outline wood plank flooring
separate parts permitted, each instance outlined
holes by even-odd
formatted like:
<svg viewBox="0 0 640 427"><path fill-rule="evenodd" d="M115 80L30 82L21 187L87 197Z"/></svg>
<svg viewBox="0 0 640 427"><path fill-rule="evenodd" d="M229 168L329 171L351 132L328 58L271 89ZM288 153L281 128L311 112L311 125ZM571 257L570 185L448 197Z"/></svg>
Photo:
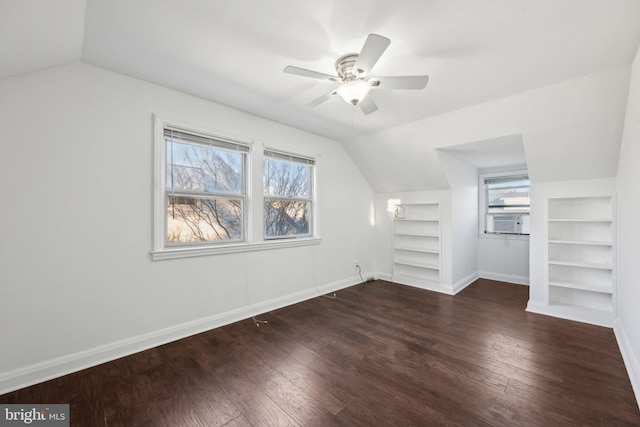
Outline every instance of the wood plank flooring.
<svg viewBox="0 0 640 427"><path fill-rule="evenodd" d="M528 296L528 287L480 279L454 297L381 281L370 282L339 291L335 300L321 297L259 316L270 323L257 327L250 319L1 396L0 403L70 403L71 426L442 426L613 426L640 425L640 414L612 330L524 312Z"/></svg>

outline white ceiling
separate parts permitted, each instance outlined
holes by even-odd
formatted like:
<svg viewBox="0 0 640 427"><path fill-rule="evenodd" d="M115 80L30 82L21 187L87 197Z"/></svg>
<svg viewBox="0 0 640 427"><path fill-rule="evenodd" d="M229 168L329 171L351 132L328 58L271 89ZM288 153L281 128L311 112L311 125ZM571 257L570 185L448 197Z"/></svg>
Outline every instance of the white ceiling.
<svg viewBox="0 0 640 427"><path fill-rule="evenodd" d="M85 26L85 0L57 0L53 2L46 0L32 0L22 1L0 0L0 78L81 60Z"/></svg>
<svg viewBox="0 0 640 427"><path fill-rule="evenodd" d="M509 135L501 137L455 145L439 149L448 153L464 161L477 169L486 170L508 167L513 167L516 165L522 165L526 170L526 159L525 152L521 135Z"/></svg>
<svg viewBox="0 0 640 427"><path fill-rule="evenodd" d="M264 117L336 139L344 140L538 87L630 63L640 42L640 0L353 0L349 1L269 0L0 0L0 78L78 60L215 101ZM334 61L343 54L359 51L370 32L391 38L391 44L374 69L374 75L428 74L431 80L424 91L390 91L377 89L372 93L380 110L367 116L337 98L309 110L304 104L333 89L335 84L282 73L284 66L293 65L335 75Z"/></svg>

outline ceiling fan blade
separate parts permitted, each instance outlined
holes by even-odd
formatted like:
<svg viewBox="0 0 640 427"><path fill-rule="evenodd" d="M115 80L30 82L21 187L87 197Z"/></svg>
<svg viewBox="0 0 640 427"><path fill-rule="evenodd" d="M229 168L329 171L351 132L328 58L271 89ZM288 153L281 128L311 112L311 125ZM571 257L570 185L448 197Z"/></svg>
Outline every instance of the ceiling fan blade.
<svg viewBox="0 0 640 427"><path fill-rule="evenodd" d="M363 99L359 101L357 105L359 106L365 115L371 114L377 110L378 110L378 107L371 97L371 94L367 94Z"/></svg>
<svg viewBox="0 0 640 427"><path fill-rule="evenodd" d="M338 77L310 70L294 66L286 66L283 71L286 73L307 77L323 80L328 80L338 82L341 80Z"/></svg>
<svg viewBox="0 0 640 427"><path fill-rule="evenodd" d="M312 108L317 106L323 103L328 100L333 96L337 94L337 92L336 91L332 91L321 96L312 101L305 105L309 108Z"/></svg>
<svg viewBox="0 0 640 427"><path fill-rule="evenodd" d="M369 79L370 86L377 87L383 89L424 89L428 82L430 76L424 75L419 76L398 76L376 77Z"/></svg>
<svg viewBox="0 0 640 427"><path fill-rule="evenodd" d="M387 38L376 34L370 34L367 39L356 61L354 68L358 74L368 74L389 45L391 41Z"/></svg>

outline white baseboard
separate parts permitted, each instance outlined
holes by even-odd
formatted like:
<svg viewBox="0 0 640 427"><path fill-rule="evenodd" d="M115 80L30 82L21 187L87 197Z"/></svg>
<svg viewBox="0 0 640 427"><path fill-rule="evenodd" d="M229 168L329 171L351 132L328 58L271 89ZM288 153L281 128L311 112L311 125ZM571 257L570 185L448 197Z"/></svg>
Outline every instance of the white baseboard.
<svg viewBox="0 0 640 427"><path fill-rule="evenodd" d="M630 381L635 395L637 403L640 409L640 365L636 356L629 342L628 338L619 318L616 318L613 330L617 340Z"/></svg>
<svg viewBox="0 0 640 427"><path fill-rule="evenodd" d="M480 271L478 273L480 278L493 280L524 285L529 285L529 277L515 275L511 275L499 273Z"/></svg>
<svg viewBox="0 0 640 427"><path fill-rule="evenodd" d="M534 301L530 299L527 304L526 311L539 314L547 314L544 312L547 306L547 305L541 302L535 301Z"/></svg>
<svg viewBox="0 0 640 427"><path fill-rule="evenodd" d="M528 312L550 316L600 326L611 328L613 327L613 319L611 313L595 310L586 309L581 307L566 305L550 305L535 301L529 300L527 306L526 311Z"/></svg>
<svg viewBox="0 0 640 427"><path fill-rule="evenodd" d="M433 284L413 283L409 281L396 280L396 283L407 285L451 295L455 295L474 282L479 278L482 278L517 284L528 285L528 277L485 272L474 272L452 285L444 284ZM384 279L392 281L392 277L388 273Z"/></svg>
<svg viewBox="0 0 640 427"><path fill-rule="evenodd" d="M252 317L262 313L274 310L361 283L360 276L350 278L309 289L229 311L156 331L88 349L83 351L5 372L0 374L0 395L104 363L161 345Z"/></svg>
<svg viewBox="0 0 640 427"><path fill-rule="evenodd" d="M388 273L380 272L376 272L374 276L373 277L374 279L379 280L392 281L392 275Z"/></svg>
<svg viewBox="0 0 640 427"><path fill-rule="evenodd" d="M408 280L401 278L394 279L389 274L387 279L385 279L399 284L442 293L449 295L454 295L462 290L478 279L478 274L475 272L452 285L422 280Z"/></svg>
<svg viewBox="0 0 640 427"><path fill-rule="evenodd" d="M480 277L478 273L474 272L451 286L451 295L455 295L474 282Z"/></svg>

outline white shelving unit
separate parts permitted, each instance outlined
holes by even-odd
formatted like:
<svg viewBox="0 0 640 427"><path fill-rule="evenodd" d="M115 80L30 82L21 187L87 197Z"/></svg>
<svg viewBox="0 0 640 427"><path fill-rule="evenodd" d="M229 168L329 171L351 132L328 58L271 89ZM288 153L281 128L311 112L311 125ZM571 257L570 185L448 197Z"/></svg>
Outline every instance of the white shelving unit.
<svg viewBox="0 0 640 427"><path fill-rule="evenodd" d="M548 306L562 315L587 322L601 324L610 324L615 316L615 311L614 230L614 206L615 200L613 196L584 196L580 197L560 197L548 198Z"/></svg>
<svg viewBox="0 0 640 427"><path fill-rule="evenodd" d="M440 256L441 248L440 237L441 233L440 220L440 203L411 203L396 206L393 225L393 267L392 280L398 283L421 287L429 289L440 285Z"/></svg>

